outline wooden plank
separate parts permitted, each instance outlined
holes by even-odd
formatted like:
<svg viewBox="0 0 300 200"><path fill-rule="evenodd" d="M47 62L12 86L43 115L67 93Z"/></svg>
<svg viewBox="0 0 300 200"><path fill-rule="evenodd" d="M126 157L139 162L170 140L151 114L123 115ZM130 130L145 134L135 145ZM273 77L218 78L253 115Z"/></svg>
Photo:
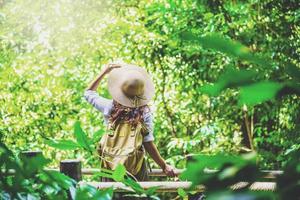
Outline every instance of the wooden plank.
<svg viewBox="0 0 300 200"><path fill-rule="evenodd" d="M163 170L161 169L153 169L147 173L149 173L149 176L158 177L163 177L167 175L163 172ZM174 170L175 174L179 175L186 169L176 169Z"/></svg>
<svg viewBox="0 0 300 200"><path fill-rule="evenodd" d="M191 184L191 182L185 181L176 182L172 181L153 181L149 182L138 182L144 190L151 188L152 187L160 187L155 191L160 192L177 192L177 189L180 188L188 190ZM116 192L134 191L129 187L120 182L93 182L80 181L78 185L82 185L87 184L95 187L98 189L106 189L112 187L113 187ZM200 192L204 191L205 187L200 185L196 187L193 191L197 191Z"/></svg>
<svg viewBox="0 0 300 200"><path fill-rule="evenodd" d="M264 178L269 179L274 179L278 176L283 174L283 171L279 170L263 170L260 172L264 173Z"/></svg>
<svg viewBox="0 0 300 200"><path fill-rule="evenodd" d="M258 191L275 191L276 189L276 183L274 182L254 182L254 183L250 185L249 189L251 190Z"/></svg>
<svg viewBox="0 0 300 200"><path fill-rule="evenodd" d="M233 190L236 190L245 188L249 188L250 190L257 191L275 191L276 189L276 183L274 182L256 182L252 183L244 182L239 182L229 187Z"/></svg>
<svg viewBox="0 0 300 200"><path fill-rule="evenodd" d="M152 187L159 187L156 192L177 192L177 189L180 188L187 190L188 190L191 184L191 182L185 181L160 181L162 182L156 181L152 181L154 182L138 182L144 190L151 188ZM253 191L275 191L276 187L276 183L274 182L255 182L250 184L247 182L240 182L231 186L230 189L235 190L247 188ZM86 184L91 185L97 188L98 189L106 189L108 188L113 187L116 192L133 191L130 187L124 185L123 183L119 182L93 182L80 181L78 185L82 185ZM196 187L193 191L201 192L204 192L206 186L200 185Z"/></svg>
<svg viewBox="0 0 300 200"><path fill-rule="evenodd" d="M263 178L269 179L273 179L282 174L283 174L283 171L275 170L262 170L263 174L264 172L264 176ZM82 168L82 175L92 175L101 171L99 168ZM166 176L161 169L152 169L152 171L149 171L149 176L154 177L164 177ZM217 170L211 170L207 169L207 170L203 171L208 174L217 172ZM176 169L175 172L178 175L182 173L185 169ZM53 168L45 168L46 170L50 170L59 171L59 169ZM14 170L9 170L8 174L13 174L14 172ZM5 171L3 170L2 170L3 172Z"/></svg>
<svg viewBox="0 0 300 200"><path fill-rule="evenodd" d="M262 178L273 179L282 174L283 174L283 171L269 170L262 170L262 172L264 175L264 177ZM149 176L159 177L163 177L166 176L162 170L160 169L152 169L152 171L149 171ZM83 168L82 170L82 174L87 175L92 175L96 173L101 171L100 169L94 168ZM218 172L218 170L205 169L204 172L205 174L209 174ZM175 169L175 173L178 175L179 175L186 169Z"/></svg>
<svg viewBox="0 0 300 200"><path fill-rule="evenodd" d="M264 174L264 178L275 178L279 175L283 174L283 171L269 170L262 170L263 174ZM82 174L87 175L92 175L96 173L101 171L100 169L94 168L83 168L82 170ZM149 171L149 176L156 176L161 177L166 176L162 170L160 169L152 169L152 171ZM203 171L205 172L203 173L209 174L219 172L216 170L207 169ZM186 169L175 169L175 173L178 175L179 175Z"/></svg>
<svg viewBox="0 0 300 200"><path fill-rule="evenodd" d="M161 177L166 176L164 172L160 169L153 169L150 171L149 172L148 170L149 176ZM82 170L82 174L87 175L92 175L101 171L100 169L94 168L83 168ZM184 170L185 169L175 169L175 174L181 174Z"/></svg>

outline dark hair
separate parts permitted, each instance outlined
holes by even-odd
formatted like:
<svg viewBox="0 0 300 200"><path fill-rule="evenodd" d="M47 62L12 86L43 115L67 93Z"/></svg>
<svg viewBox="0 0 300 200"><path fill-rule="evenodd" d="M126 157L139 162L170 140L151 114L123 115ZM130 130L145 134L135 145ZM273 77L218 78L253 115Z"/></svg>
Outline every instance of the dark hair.
<svg viewBox="0 0 300 200"><path fill-rule="evenodd" d="M113 102L113 107L109 118L109 122L112 124L116 124L119 122L124 120L124 121L128 122L134 127L136 127L139 122L143 123L144 122L143 115L145 112L149 112L150 110L149 106L147 105L142 106L134 108L129 107L122 105L116 101L114 99Z"/></svg>

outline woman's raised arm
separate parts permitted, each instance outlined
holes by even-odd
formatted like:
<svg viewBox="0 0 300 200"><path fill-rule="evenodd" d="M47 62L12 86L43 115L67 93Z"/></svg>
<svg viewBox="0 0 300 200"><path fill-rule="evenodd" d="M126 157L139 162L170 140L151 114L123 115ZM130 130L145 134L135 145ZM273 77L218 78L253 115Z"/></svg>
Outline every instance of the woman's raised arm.
<svg viewBox="0 0 300 200"><path fill-rule="evenodd" d="M106 74L108 74L112 69L120 67L120 65L114 64L108 64L102 69L100 73L97 77L84 92L84 96L87 102L89 103L98 110L105 114L109 113L109 111L112 105L112 101L99 95L96 91L98 87L100 82Z"/></svg>
<svg viewBox="0 0 300 200"><path fill-rule="evenodd" d="M115 68L117 68L122 67L118 64L107 64L101 71L99 75L97 77L89 86L86 90L91 90L96 91L96 90L98 87L100 82L104 77L107 74L112 70Z"/></svg>

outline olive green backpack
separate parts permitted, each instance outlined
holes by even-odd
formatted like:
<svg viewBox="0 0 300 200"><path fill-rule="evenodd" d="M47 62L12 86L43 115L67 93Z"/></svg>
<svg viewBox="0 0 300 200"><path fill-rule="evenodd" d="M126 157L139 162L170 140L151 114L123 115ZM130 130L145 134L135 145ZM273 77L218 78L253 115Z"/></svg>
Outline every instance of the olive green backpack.
<svg viewBox="0 0 300 200"><path fill-rule="evenodd" d="M97 150L102 162L102 167L108 169L114 170L118 164L123 164L128 172L135 175L140 171L144 160L145 151L142 145L143 141L143 137L147 130L144 124L140 122L134 129L132 125L124 121L119 121L115 126L109 125L106 133L101 139L98 145ZM114 126L116 128L110 128Z"/></svg>

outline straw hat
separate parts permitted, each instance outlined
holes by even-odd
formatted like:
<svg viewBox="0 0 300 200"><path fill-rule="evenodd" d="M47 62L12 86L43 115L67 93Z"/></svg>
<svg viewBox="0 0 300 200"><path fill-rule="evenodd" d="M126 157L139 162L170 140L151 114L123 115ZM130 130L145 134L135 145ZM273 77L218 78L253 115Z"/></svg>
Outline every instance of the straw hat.
<svg viewBox="0 0 300 200"><path fill-rule="evenodd" d="M155 91L154 85L152 81L150 76L144 68L131 64L122 63L120 68L115 68L109 73L108 80L108 88L109 92L115 101L125 106L130 107L137 107L145 105L151 100L154 95Z"/></svg>

